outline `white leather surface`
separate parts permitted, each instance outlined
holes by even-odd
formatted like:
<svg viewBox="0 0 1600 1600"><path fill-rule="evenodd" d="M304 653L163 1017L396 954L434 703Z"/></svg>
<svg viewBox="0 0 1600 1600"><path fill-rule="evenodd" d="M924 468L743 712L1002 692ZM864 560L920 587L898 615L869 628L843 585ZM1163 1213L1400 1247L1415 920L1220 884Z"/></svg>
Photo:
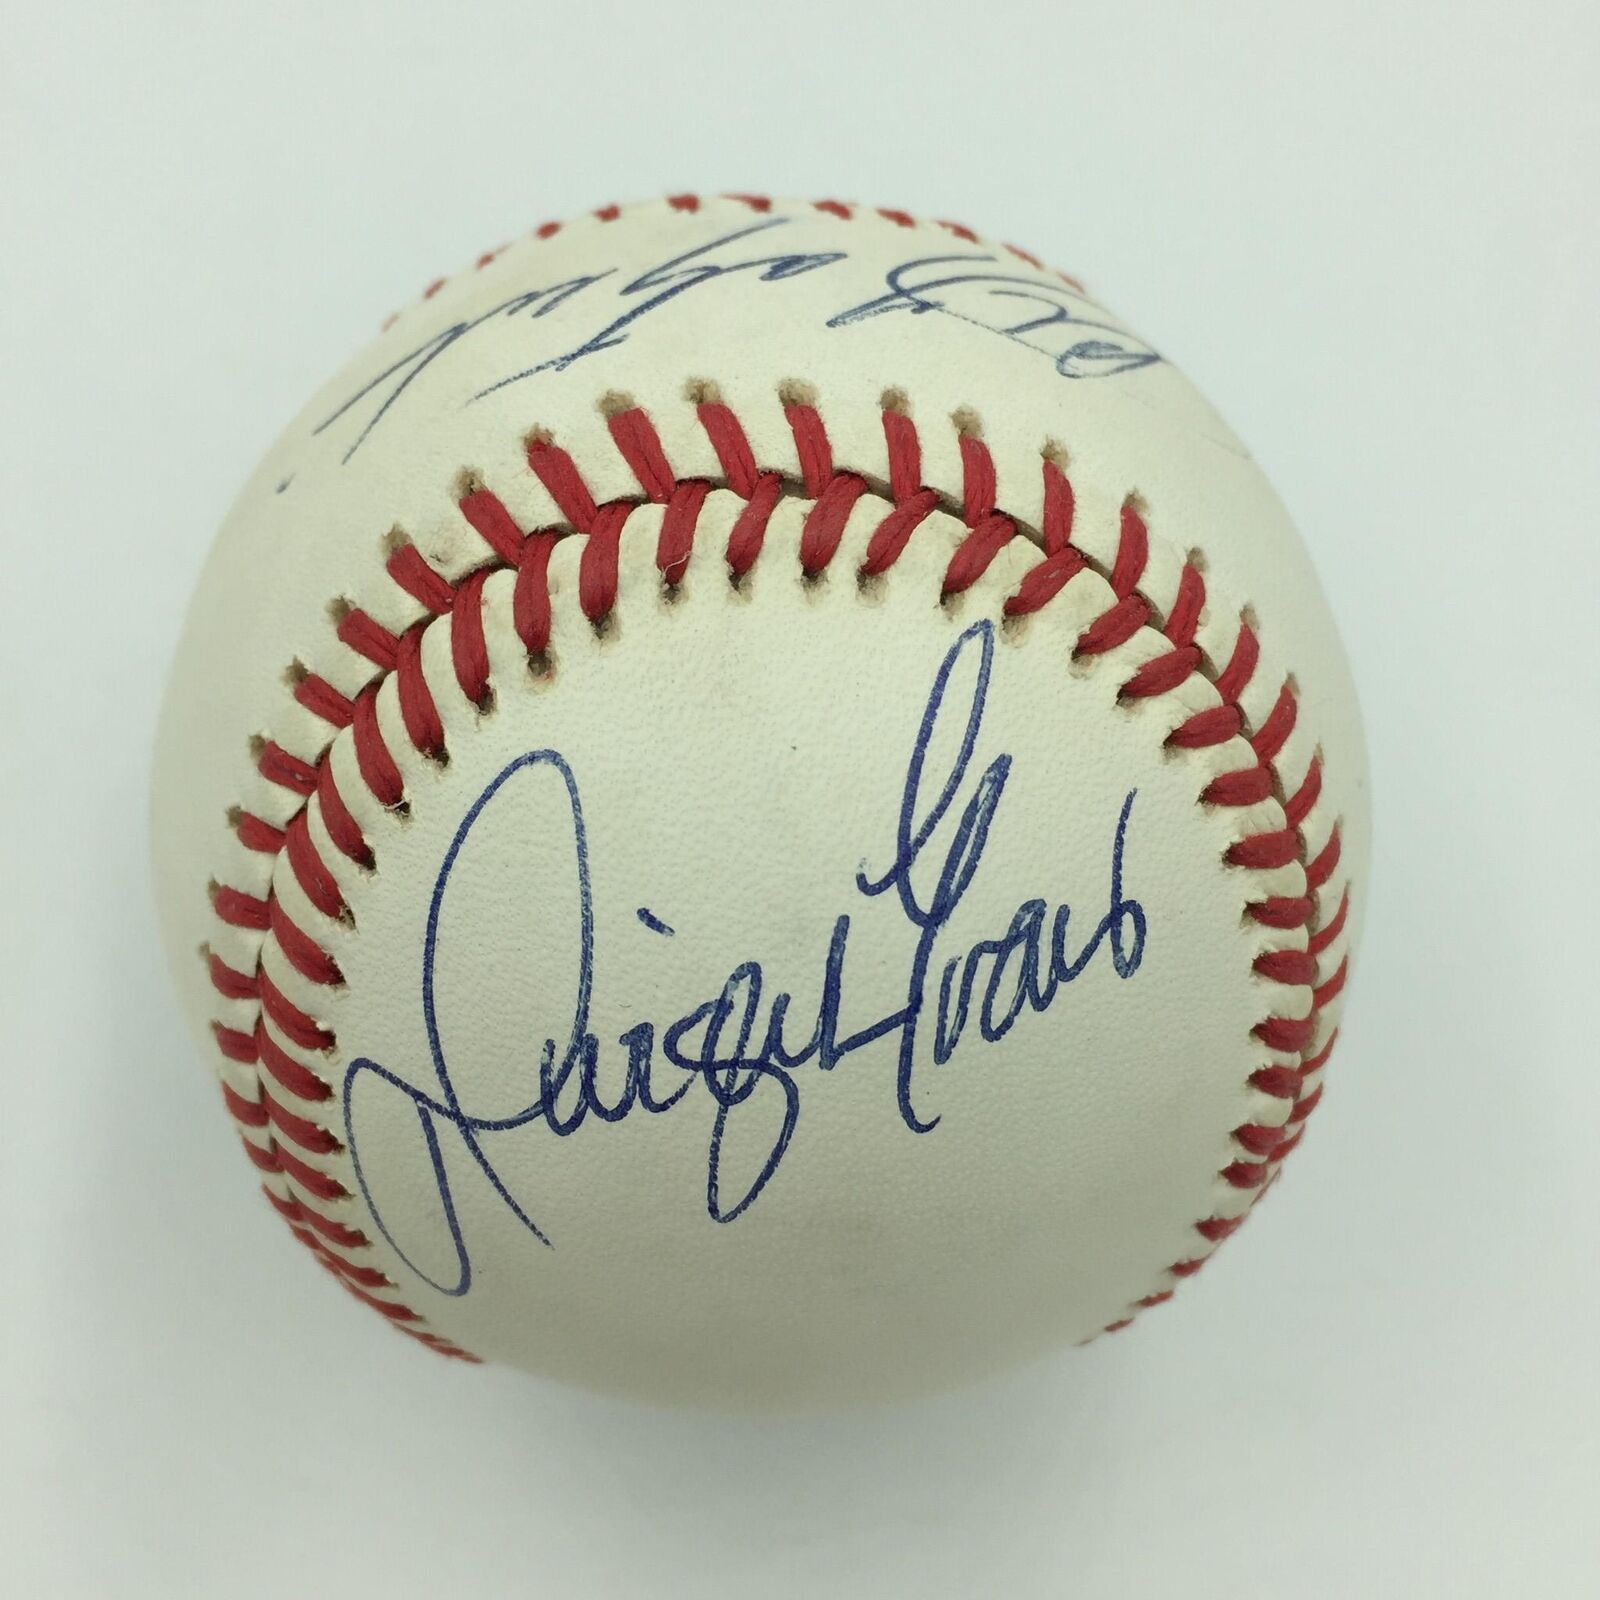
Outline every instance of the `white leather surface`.
<svg viewBox="0 0 1600 1600"><path fill-rule="evenodd" d="M1363 757L1350 683L1314 576L1272 493L1241 447L1177 372L1066 284L994 246L879 218L722 201L686 214L659 202L520 243L410 308L291 424L244 491L207 564L172 679L157 765L155 836L166 940L203 1050L214 1018L249 1031L254 1003L218 1001L194 952L204 944L251 971L260 936L217 926L206 897L212 881L263 895L271 859L239 848L226 819L234 806L283 824L300 802L253 771L252 737L315 761L333 731L294 702L284 673L294 662L353 694L374 669L335 639L330 604L356 605L398 630L424 614L383 570L401 539L455 581L490 555L455 503L470 483L489 486L526 530L562 522L524 454L535 431L568 450L599 502L641 493L605 427L621 396L649 412L679 478L721 475L691 400L713 392L742 419L758 463L800 476L782 399L815 404L841 469L888 481L880 403L892 390L922 439L922 480L961 506L959 429L980 432L997 465L997 503L1030 533L1041 525L1041 449L1063 453L1076 495L1074 542L1109 574L1124 500L1137 496L1152 533L1142 593L1164 609L1191 554L1209 586L1200 640L1220 672L1244 615L1264 648L1242 706L1258 727L1291 673L1301 714L1280 763L1290 793L1320 748L1325 787L1304 831L1309 859L1340 826L1342 867L1321 898L1328 917L1354 881L1352 920L1321 957L1320 983L1343 962L1360 919L1366 834ZM1067 997L981 1052L966 1042L928 1091L940 1127L914 1135L895 1109L892 1042L880 1040L827 1078L800 1068L794 1143L751 1211L720 1225L706 1215L710 1097L559 1140L538 1126L497 1134L492 1166L551 1241L541 1245L444 1131L449 1188L475 1272L467 1294L438 1294L344 1201L400 1300L464 1347L603 1387L776 1401L938 1386L1118 1320L1196 1250L1195 1221L1249 1200L1219 1181L1237 1124L1280 1122L1288 1108L1245 1087L1271 1055L1249 1032L1270 1011L1303 1016L1310 997L1251 974L1260 949L1305 941L1239 921L1247 899L1302 892L1299 866L1259 875L1220 862L1234 838L1284 826L1276 801L1247 812L1196 807L1209 777L1254 763L1247 746L1163 753L1162 736L1215 694L1199 677L1162 699L1118 709L1115 690L1161 643L1146 633L1097 663L1068 667L1076 634L1116 597L1089 572L1039 614L1000 636L983 748L1014 756L1015 777L952 951L1001 932L1025 898L1103 907L1117 804L1137 789L1128 860L1151 925L1148 964L1125 984L1092 967ZM629 521L615 626L600 637L576 609L578 538L553 559L555 679L531 686L509 619L510 573L489 589L496 709L464 713L441 629L426 650L453 757L442 775L412 752L386 684L379 717L416 793L403 825L381 815L355 780L340 783L379 859L369 882L325 846L355 916L353 929L319 917L280 860L273 891L340 963L346 988L306 985L267 940L265 971L339 1040L334 1059L311 1062L335 1087L358 1055L430 1089L419 955L430 886L467 806L504 763L535 747L560 750L593 810L596 1027L604 1050L631 1023L682 1016L749 957L811 1017L833 917L854 912L849 1003L879 1016L907 966L909 923L854 892L854 868L891 847L910 746L933 676L961 626L994 617L1039 552L1022 537L965 596L941 609L940 578L964 528L940 513L871 593L849 578L886 503L862 500L830 581L807 588L795 552L804 506L784 505L746 590L735 594L715 557L740 502L721 495L708 508L682 597L662 603L648 510ZM453 1011L451 1058L496 1112L530 1103L537 1040L556 1038L574 912L545 912L546 885L570 868L570 831L520 801L473 847L481 926L451 934L436 975ZM449 1235L411 1102L366 1078L354 1125L367 1179L412 1262L448 1282ZM635 917L642 904L676 928L669 956ZM862 314L906 283L916 302ZM709 1367L703 1350L717 1328L730 1347ZM345 1155L320 1164L355 1191ZM248 1099L251 1069L228 1068Z"/></svg>

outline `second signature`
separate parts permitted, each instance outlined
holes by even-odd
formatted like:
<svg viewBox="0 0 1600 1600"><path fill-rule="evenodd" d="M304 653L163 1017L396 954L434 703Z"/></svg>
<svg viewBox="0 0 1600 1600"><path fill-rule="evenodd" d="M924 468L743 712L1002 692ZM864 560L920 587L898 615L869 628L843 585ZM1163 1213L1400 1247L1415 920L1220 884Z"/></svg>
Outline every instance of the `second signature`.
<svg viewBox="0 0 1600 1600"><path fill-rule="evenodd" d="M473 315L448 324L394 359L324 416L312 433L339 438L342 461L348 462L425 374L469 341L503 340L508 324L541 321L564 309L591 314L579 336L563 335L544 352L493 377L468 396L469 402L548 372L558 372L628 341L645 319L660 315L683 295L735 284L775 285L838 268L851 259L847 251L782 249L789 218L773 217L739 228L630 274L613 265L528 287ZM1160 355L1109 318L1084 292L1063 280L1026 272L982 248L900 261L883 273L883 291L825 317L823 327L836 333L890 313L947 316L1040 354L1066 379L1110 377L1160 362Z"/></svg>

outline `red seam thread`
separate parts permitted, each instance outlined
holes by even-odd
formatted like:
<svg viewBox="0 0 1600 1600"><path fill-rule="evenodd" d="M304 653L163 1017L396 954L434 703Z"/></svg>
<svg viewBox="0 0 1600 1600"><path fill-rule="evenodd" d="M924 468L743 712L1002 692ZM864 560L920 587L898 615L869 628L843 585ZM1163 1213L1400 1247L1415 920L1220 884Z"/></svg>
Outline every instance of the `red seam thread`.
<svg viewBox="0 0 1600 1600"><path fill-rule="evenodd" d="M864 209L831 198L811 201L810 209L846 221L854 220ZM704 202L703 197L690 191L663 196L663 202L670 212L691 215L698 213ZM772 211L774 197L750 193L726 193L721 197L741 204L760 215ZM916 227L920 219L901 208L878 207L867 213L901 228ZM947 219L932 219L929 224L967 243L980 243L980 235L967 225ZM563 221L551 219L530 229L528 237L543 242L555 237L567 226ZM1042 272L1048 270L1038 256L1017 246L1006 243L998 247ZM588 215L600 223L613 223L621 219L622 209L618 204L608 204L592 210ZM477 273L495 261L511 246L507 243L481 253L474 261L470 270ZM451 279L439 276L428 283L417 297L425 304L447 286ZM1085 292L1083 284L1074 276L1057 269L1053 275L1081 295ZM385 332L399 320L398 311L385 318L381 326Z"/></svg>

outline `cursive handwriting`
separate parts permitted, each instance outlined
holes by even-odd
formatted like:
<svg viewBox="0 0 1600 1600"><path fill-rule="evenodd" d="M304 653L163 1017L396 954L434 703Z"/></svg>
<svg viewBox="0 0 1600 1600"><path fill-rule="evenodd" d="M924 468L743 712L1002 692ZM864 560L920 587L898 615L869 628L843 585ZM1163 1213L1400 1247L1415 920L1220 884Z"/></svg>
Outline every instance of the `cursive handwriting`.
<svg viewBox="0 0 1600 1600"><path fill-rule="evenodd" d="M1048 356L1060 376L1075 379L1119 374L1157 363L1161 356L1113 322L1080 289L1063 281L1018 273L993 257L965 253L912 259L893 267L886 275L887 292L830 318L828 328L848 327L890 312L950 316Z"/></svg>
<svg viewBox="0 0 1600 1600"><path fill-rule="evenodd" d="M880 872L862 865L853 884L859 900L893 905L916 937L899 1004L856 1026L845 1022L852 912L839 912L822 956L819 1001L807 1028L796 1026L794 991L776 989L758 959L738 961L716 990L674 1018L635 1021L616 1035L618 1088L602 1091L602 1042L591 1025L596 949L591 847L577 775L556 749L530 750L502 768L474 801L456 831L432 888L422 959L421 1011L436 1088L425 1089L369 1057L352 1059L343 1081L343 1119L356 1178L377 1227L411 1269L447 1295L465 1294L472 1281L471 1259L443 1155L442 1138L453 1135L514 1218L547 1246L553 1242L507 1185L490 1150L505 1134L536 1127L564 1139L593 1117L603 1124L670 1113L698 1088L714 1109L708 1143L705 1202L710 1219L730 1224L753 1205L779 1169L800 1121L802 1068L827 1074L879 1039L894 1044L898 1117L912 1134L929 1135L940 1123L919 1106L919 1073L950 1060L965 1036L992 1045L1007 1037L1025 1013L1043 1014L1104 949L1117 979L1137 973L1146 945L1147 913L1124 887L1135 790L1122 800L1109 840L1109 897L1102 915L1080 934L1071 906L1026 898L1001 929L963 949L941 953L940 942L980 871L1015 765L1004 752L973 772L994 663L994 626L983 620L968 628L946 652L927 697L902 783L891 856ZM564 1037L529 1041L531 1090L526 1103L505 1116L485 1116L465 1106L447 1057L436 1002L441 910L460 855L496 795L511 783L551 782L570 833L565 845L576 868L577 983L562 1007ZM354 1091L371 1080L401 1095L417 1116L431 1178L456 1259L453 1275L437 1279L418 1266L389 1228L363 1166ZM654 935L676 938L673 926L643 906L637 921ZM746 1128L754 1159L729 1162L732 1131Z"/></svg>
<svg viewBox="0 0 1600 1600"><path fill-rule="evenodd" d="M596 312L591 329L573 341L563 336L548 353L494 378L467 397L470 402L545 372L560 372L589 357L627 342L641 323L687 293L737 281L773 285L838 266L849 259L848 251L784 251L767 247L793 219L774 216L727 233L626 278L615 265L530 287L471 317L453 322L396 358L328 413L312 430L314 436L341 431L343 463L350 460L423 374L467 341L503 334L508 324L541 321L564 307ZM985 251L909 259L886 272L886 293L824 319L824 329L846 329L888 312L941 313L1046 355L1064 377L1111 376L1159 361L1161 357L1110 321L1085 295L1062 282L1022 275Z"/></svg>
<svg viewBox="0 0 1600 1600"><path fill-rule="evenodd" d="M474 400L547 371L562 371L584 358L626 342L636 324L687 292L731 277L748 276L762 283L780 282L845 260L844 252L748 253L740 246L786 222L779 217L741 228L651 267L630 279L609 284L622 308L607 317L594 332L540 360L511 371L477 390L470 398ZM319 435L350 413L365 405L365 419L342 457L347 462L405 392L431 365L469 336L493 324L544 318L571 300L618 276L618 268L611 267L528 289L471 318L449 325L384 369L325 418L312 432Z"/></svg>

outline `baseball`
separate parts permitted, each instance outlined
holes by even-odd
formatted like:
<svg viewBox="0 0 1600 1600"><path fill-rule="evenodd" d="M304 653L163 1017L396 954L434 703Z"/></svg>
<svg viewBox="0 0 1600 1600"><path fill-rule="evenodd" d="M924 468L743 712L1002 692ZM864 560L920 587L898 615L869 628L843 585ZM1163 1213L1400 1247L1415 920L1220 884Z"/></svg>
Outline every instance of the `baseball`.
<svg viewBox="0 0 1600 1600"><path fill-rule="evenodd" d="M177 652L159 738L153 833L165 939L182 1001L257 1181L298 1242L369 1311L439 1356L508 1363L593 1389L698 1405L798 1407L935 1391L1129 1324L1201 1268L1278 1176L1320 1097L1362 909L1369 825L1359 715L1335 628L1306 553L1259 468L1183 375L1074 280L963 226L845 204L680 196L544 226L431 287L314 397L248 481L209 555Z"/></svg>

